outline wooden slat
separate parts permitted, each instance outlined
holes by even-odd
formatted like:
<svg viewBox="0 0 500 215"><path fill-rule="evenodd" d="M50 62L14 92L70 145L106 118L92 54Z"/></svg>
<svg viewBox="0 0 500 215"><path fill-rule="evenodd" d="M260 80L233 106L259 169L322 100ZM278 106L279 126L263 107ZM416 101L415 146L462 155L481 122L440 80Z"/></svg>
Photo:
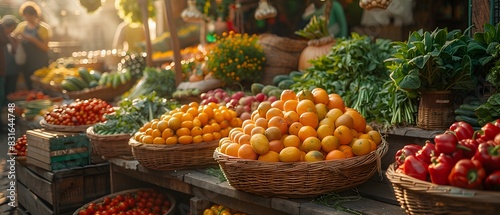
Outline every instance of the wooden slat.
<svg viewBox="0 0 500 215"><path fill-rule="evenodd" d="M52 209L46 205L33 193L26 187L18 182L17 190L18 188L18 194L19 204L20 204L27 210L32 214L43 215L53 215L54 213Z"/></svg>
<svg viewBox="0 0 500 215"><path fill-rule="evenodd" d="M51 206L54 202L54 198L53 194L54 192L52 188L52 184L51 182L44 179L31 171L25 167L21 165L16 165L16 177L18 182L23 184L28 188L34 189L33 192L41 198L48 202Z"/></svg>

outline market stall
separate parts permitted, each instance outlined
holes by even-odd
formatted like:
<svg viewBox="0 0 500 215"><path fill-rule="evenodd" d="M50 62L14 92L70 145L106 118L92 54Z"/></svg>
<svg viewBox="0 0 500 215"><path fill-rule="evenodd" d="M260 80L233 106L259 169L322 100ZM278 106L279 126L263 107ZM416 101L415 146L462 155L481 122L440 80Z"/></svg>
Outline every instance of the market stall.
<svg viewBox="0 0 500 215"><path fill-rule="evenodd" d="M485 24L484 31L471 36L466 32L444 28L412 31L406 41L392 41L354 33L344 38L334 38L328 30L331 1L326 1L325 16L314 16L304 28L297 31L295 39L269 34L250 34L225 30L210 41L200 40L198 45L180 48L179 35L200 29L176 25L171 16L171 1L164 1L170 33L171 50L154 52L150 39L146 40L146 52L97 51L57 60L49 67L38 70L32 77L41 91L13 94L9 99L15 103L17 116L35 127L17 124L21 134L9 152L16 155L16 179L19 211L28 214L103 214L143 212L157 214L365 214L472 213L493 214L499 210L500 134L498 59L500 25ZM203 27L202 38L207 40L206 25L216 20L209 16L210 0L200 5L188 0L188 6L182 13L182 19ZM272 2L261 0L255 9L255 19L262 20L277 17L277 11ZM148 38L148 0L139 1L141 15L134 18L142 20ZM359 1L360 7L385 9L392 1ZM215 1L220 17L230 6L226 1ZM240 0L232 7L237 18Z"/></svg>

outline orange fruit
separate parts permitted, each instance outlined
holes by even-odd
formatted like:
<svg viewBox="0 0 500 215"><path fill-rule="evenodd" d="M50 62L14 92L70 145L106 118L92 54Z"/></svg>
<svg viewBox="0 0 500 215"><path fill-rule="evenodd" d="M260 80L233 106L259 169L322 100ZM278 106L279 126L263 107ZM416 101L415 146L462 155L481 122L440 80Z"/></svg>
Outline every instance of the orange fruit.
<svg viewBox="0 0 500 215"><path fill-rule="evenodd" d="M194 117L191 113L184 113L183 115L182 113L181 121L191 121L195 118Z"/></svg>
<svg viewBox="0 0 500 215"><path fill-rule="evenodd" d="M153 119L151 122L151 127L152 129L156 129L157 127L157 125L159 121L158 119Z"/></svg>
<svg viewBox="0 0 500 215"><path fill-rule="evenodd" d="M272 108L277 108L281 110L283 110L284 105L284 101L282 100L277 100L271 103L271 105Z"/></svg>
<svg viewBox="0 0 500 215"><path fill-rule="evenodd" d="M279 160L282 162L296 162L300 161L302 153L298 148L294 147L285 147L284 150L283 148L279 154Z"/></svg>
<svg viewBox="0 0 500 215"><path fill-rule="evenodd" d="M165 139L164 139L160 137L155 137L153 140L153 144L165 144Z"/></svg>
<svg viewBox="0 0 500 215"><path fill-rule="evenodd" d="M184 104L180 106L180 110L183 112L186 112L188 110L189 106L186 104Z"/></svg>
<svg viewBox="0 0 500 215"><path fill-rule="evenodd" d="M228 137L230 129L232 128L229 127L227 128L221 129L221 131L219 132L222 138L223 137Z"/></svg>
<svg viewBox="0 0 500 215"><path fill-rule="evenodd" d="M219 132L214 132L212 133L213 135L214 140L220 140L218 139L222 138L222 134Z"/></svg>
<svg viewBox="0 0 500 215"><path fill-rule="evenodd" d="M348 114L344 114L340 116L339 116L335 122L335 127L338 127L342 125L347 126L349 128L353 128L354 122L353 118L349 115Z"/></svg>
<svg viewBox="0 0 500 215"><path fill-rule="evenodd" d="M250 144L250 140L251 136L248 134L244 134L244 133L239 137L237 142L242 145L245 144Z"/></svg>
<svg viewBox="0 0 500 215"><path fill-rule="evenodd" d="M142 139L142 142L146 144L153 144L154 139L155 138L149 135L145 135Z"/></svg>
<svg viewBox="0 0 500 215"><path fill-rule="evenodd" d="M372 146L371 145L370 140L366 139L357 139L353 144L351 147L354 155L359 156L365 155L371 152L372 150L371 151Z"/></svg>
<svg viewBox="0 0 500 215"><path fill-rule="evenodd" d="M305 100L309 100L313 102L314 102L314 96L310 90L305 89L298 91L296 95L298 100L300 101Z"/></svg>
<svg viewBox="0 0 500 215"><path fill-rule="evenodd" d="M161 137L162 136L162 132L159 132L161 131L157 129L153 129L151 133L151 135L153 138L157 137Z"/></svg>
<svg viewBox="0 0 500 215"><path fill-rule="evenodd" d="M282 136L282 132L281 131L278 127L273 126L266 128L264 135L265 133L265 135L269 141L276 140L280 140Z"/></svg>
<svg viewBox="0 0 500 215"><path fill-rule="evenodd" d="M297 122L299 121L300 117L295 111L288 111L286 112L285 112L283 117L285 120L288 126L290 126L292 123Z"/></svg>
<svg viewBox="0 0 500 215"><path fill-rule="evenodd" d="M300 101L299 101L296 108L296 112L300 115L303 113L308 112L316 112L316 108L314 102L310 100L302 100Z"/></svg>
<svg viewBox="0 0 500 215"><path fill-rule="evenodd" d="M271 140L273 141L269 141L269 148L270 146L269 150L274 151L278 153L284 148L284 145L281 140Z"/></svg>
<svg viewBox="0 0 500 215"><path fill-rule="evenodd" d="M299 102L297 101L299 100L287 100L283 105L283 110L286 111L296 111L297 106Z"/></svg>
<svg viewBox="0 0 500 215"><path fill-rule="evenodd" d="M224 120L230 121L233 117L232 114L230 110L225 109L221 111L222 114L224 118ZM224 106L219 106L222 108L227 108Z"/></svg>
<svg viewBox="0 0 500 215"><path fill-rule="evenodd" d="M254 124L254 121L250 119L247 119L242 122L242 126L240 127L244 128L246 125L250 124Z"/></svg>
<svg viewBox="0 0 500 215"><path fill-rule="evenodd" d="M212 123L211 125L213 129L213 132L217 132L221 130L221 126L217 123Z"/></svg>
<svg viewBox="0 0 500 215"><path fill-rule="evenodd" d="M382 138L381 134L378 131L372 130L367 133L369 136L370 134L371 139L377 144L377 146L382 142Z"/></svg>
<svg viewBox="0 0 500 215"><path fill-rule="evenodd" d="M374 129L369 125L367 123L367 126L365 128L364 133L368 133L370 131Z"/></svg>
<svg viewBox="0 0 500 215"><path fill-rule="evenodd" d="M244 135L246 135L242 132L236 132L238 133L234 133L233 137L230 139L234 142L240 143L238 142L240 137Z"/></svg>
<svg viewBox="0 0 500 215"><path fill-rule="evenodd" d="M235 117L234 119L233 117L229 123L230 126L233 127L241 127L242 121L240 118Z"/></svg>
<svg viewBox="0 0 500 215"><path fill-rule="evenodd" d="M193 121L182 121L181 124L181 128L185 128L192 129L194 126Z"/></svg>
<svg viewBox="0 0 500 215"><path fill-rule="evenodd" d="M190 114L194 117L196 117L199 113L198 108L196 107L191 107L185 112L189 114Z"/></svg>
<svg viewBox="0 0 500 215"><path fill-rule="evenodd" d="M329 160L342 159L347 158L346 154L343 152L339 150L336 149L331 151L326 155L325 160Z"/></svg>
<svg viewBox="0 0 500 215"><path fill-rule="evenodd" d="M373 151L377 149L377 145L373 140L369 140L371 144L371 151Z"/></svg>
<svg viewBox="0 0 500 215"><path fill-rule="evenodd" d="M207 124L209 119L209 117L207 113L205 112L201 112L197 117L197 119L201 122L201 126L202 124L203 126Z"/></svg>
<svg viewBox="0 0 500 215"><path fill-rule="evenodd" d="M144 133L147 135L151 135L153 130L155 130L153 128L150 128L146 129Z"/></svg>
<svg viewBox="0 0 500 215"><path fill-rule="evenodd" d="M298 135L298 133L301 127L303 127L303 125L299 122L295 122L290 125L288 130L290 131L288 132L289 134Z"/></svg>
<svg viewBox="0 0 500 215"><path fill-rule="evenodd" d="M355 156L354 155L352 151L352 148L348 145L340 145L338 149L343 152L346 156L347 158Z"/></svg>
<svg viewBox="0 0 500 215"><path fill-rule="evenodd" d="M192 107L197 107L195 108L199 107L199 103L194 101L187 104L189 105L187 106Z"/></svg>
<svg viewBox="0 0 500 215"><path fill-rule="evenodd" d="M213 134L214 133L206 133L202 135L203 142L209 142L215 140L215 138Z"/></svg>
<svg viewBox="0 0 500 215"><path fill-rule="evenodd" d="M350 111L346 111L345 114L349 115L352 117L353 121L353 126L352 128L361 133L365 131L366 127L366 120L358 111L354 110L348 110Z"/></svg>
<svg viewBox="0 0 500 215"><path fill-rule="evenodd" d="M215 131L214 130L212 126L213 125L208 124L204 126L203 125L202 132L203 130L203 134L211 133Z"/></svg>
<svg viewBox="0 0 500 215"><path fill-rule="evenodd" d="M267 112L271 108L271 103L268 101L264 101L260 103L257 108L258 112L261 117L265 117Z"/></svg>
<svg viewBox="0 0 500 215"><path fill-rule="evenodd" d="M343 113L343 111L341 109L337 108L332 108L334 109L329 109L326 115L326 117L331 119L331 120L335 122L339 116L340 117Z"/></svg>
<svg viewBox="0 0 500 215"><path fill-rule="evenodd" d="M192 128L190 133L191 133L192 136L202 135L203 133L203 129L200 127L197 126Z"/></svg>
<svg viewBox="0 0 500 215"><path fill-rule="evenodd" d="M279 116L273 116L268 122L268 123L267 127L275 127L279 128L282 134L287 134L288 132L288 125L284 118Z"/></svg>
<svg viewBox="0 0 500 215"><path fill-rule="evenodd" d="M335 126L334 120L333 122L330 118L326 117L320 121L318 126L324 125L328 125L332 127L336 127Z"/></svg>
<svg viewBox="0 0 500 215"><path fill-rule="evenodd" d="M223 142L219 148L219 152L224 153L224 155L227 147L228 146L232 143L234 142L224 142L224 144Z"/></svg>
<svg viewBox="0 0 500 215"><path fill-rule="evenodd" d="M228 128L230 125L229 121L225 120L220 123L219 124L221 128L221 129ZM243 127L242 125L241 127Z"/></svg>
<svg viewBox="0 0 500 215"><path fill-rule="evenodd" d="M162 120L158 122L157 125L157 129L162 132L167 128L168 128L168 123L169 122L165 121Z"/></svg>
<svg viewBox="0 0 500 215"><path fill-rule="evenodd" d="M169 119L168 124L169 126L168 127L174 131L175 131L181 127L181 120L179 118L173 117Z"/></svg>
<svg viewBox="0 0 500 215"><path fill-rule="evenodd" d="M354 138L358 138L359 134L358 133L355 129L351 128L351 132Z"/></svg>
<svg viewBox="0 0 500 215"><path fill-rule="evenodd" d="M314 102L317 104L319 103L327 105L329 102L329 96L327 91L321 88L315 88L311 91L312 93L314 98Z"/></svg>
<svg viewBox="0 0 500 215"><path fill-rule="evenodd" d="M336 137L332 135L328 135L330 136L325 136L321 141L321 147L323 151L327 152L327 153L336 149L340 146L340 144L337 137Z"/></svg>
<svg viewBox="0 0 500 215"><path fill-rule="evenodd" d="M321 140L325 137L331 135L333 135L334 131L335 128L333 126L324 124L326 125L322 125L317 128L317 137Z"/></svg>
<svg viewBox="0 0 500 215"><path fill-rule="evenodd" d="M302 125L306 126L310 126L314 128L315 130L318 126L319 122L318 115L314 112L305 112L301 114L300 113L299 121Z"/></svg>
<svg viewBox="0 0 500 215"><path fill-rule="evenodd" d="M246 134L251 134L252 129L256 127L255 124L251 123L253 124L248 124L242 127L243 128L243 132Z"/></svg>
<svg viewBox="0 0 500 215"><path fill-rule="evenodd" d="M282 110L278 108L272 107L266 112L265 118L268 120L269 120L273 117L276 116L283 117L284 115Z"/></svg>
<svg viewBox="0 0 500 215"><path fill-rule="evenodd" d="M370 135L368 134L360 134L358 137L358 139L367 139L372 140Z"/></svg>
<svg viewBox="0 0 500 215"><path fill-rule="evenodd" d="M334 130L334 136L338 138L340 144L343 145L349 144L352 140L354 138L350 129L346 126L345 125L341 125Z"/></svg>
<svg viewBox="0 0 500 215"><path fill-rule="evenodd" d="M193 138L192 142L194 143L198 143L203 142L203 140L202 135L195 135L197 136L193 136Z"/></svg>
<svg viewBox="0 0 500 215"><path fill-rule="evenodd" d="M285 101L285 102L291 100L296 100L297 98L296 94L293 90L289 89L284 89L286 90L283 90L280 96L280 100Z"/></svg>
<svg viewBox="0 0 500 215"><path fill-rule="evenodd" d="M182 135L184 136L179 136L178 138L178 142L182 144L189 144L193 142L193 137L189 135Z"/></svg>
<svg viewBox="0 0 500 215"><path fill-rule="evenodd" d="M299 148L301 144L301 142L298 136L294 135L287 135L283 140L283 146L286 147L294 147Z"/></svg>
<svg viewBox="0 0 500 215"><path fill-rule="evenodd" d="M266 129L262 127L258 126L255 126L257 127L253 128L250 135L252 136L256 134L265 134Z"/></svg>
<svg viewBox="0 0 500 215"><path fill-rule="evenodd" d="M230 143L225 149L225 152L223 152L227 155L231 156L238 157L238 153L240 146L240 144L236 143L232 142L234 143Z"/></svg>
<svg viewBox="0 0 500 215"><path fill-rule="evenodd" d="M167 128L162 132L162 136L160 136L164 139L167 139L169 137L175 136L173 135L175 134L173 130L169 128Z"/></svg>
<svg viewBox="0 0 500 215"><path fill-rule="evenodd" d="M238 150L237 155L240 158L246 159L255 160L258 158L258 154L253 151L252 147L248 144L243 144L245 145L241 145Z"/></svg>
<svg viewBox="0 0 500 215"><path fill-rule="evenodd" d="M175 136L167 137L169 138L165 139L165 144L170 145L176 144L178 143L177 138L178 140L177 136L173 135Z"/></svg>
<svg viewBox="0 0 500 215"><path fill-rule="evenodd" d="M260 127L267 128L268 126L268 120L265 118L259 118L257 119L256 119L255 123L256 127Z"/></svg>
<svg viewBox="0 0 500 215"><path fill-rule="evenodd" d="M255 122L256 120L257 119L261 117L259 114L258 110L257 109L253 111L251 115L251 120Z"/></svg>
<svg viewBox="0 0 500 215"><path fill-rule="evenodd" d="M325 160L325 157L320 151L314 150L312 151L307 152L304 158L305 161L308 162L321 161Z"/></svg>
<svg viewBox="0 0 500 215"><path fill-rule="evenodd" d="M269 140L267 138L264 134L254 134L256 135L252 135L250 140L250 144L255 152L260 155L264 154L268 152L270 148L269 144Z"/></svg>
<svg viewBox="0 0 500 215"><path fill-rule="evenodd" d="M318 119L321 120L325 118L328 111L329 111L326 105L322 103L317 103L319 104L315 104L316 112L318 116Z"/></svg>
<svg viewBox="0 0 500 215"><path fill-rule="evenodd" d="M259 155L258 159L259 161L268 162L278 162L280 161L278 152L273 151L269 151L265 154L261 155Z"/></svg>
<svg viewBox="0 0 500 215"><path fill-rule="evenodd" d="M307 137L302 143L300 148L302 149L300 150L307 152L315 150L318 151L322 148L321 141L316 137Z"/></svg>
<svg viewBox="0 0 500 215"><path fill-rule="evenodd" d="M309 126L302 126L299 130L298 135L297 135L301 141L304 141L306 138L311 137L317 137L317 132L313 127Z"/></svg>
<svg viewBox="0 0 500 215"><path fill-rule="evenodd" d="M179 128L175 133L178 137L187 135L191 136L191 132L190 129L186 128Z"/></svg>
<svg viewBox="0 0 500 215"><path fill-rule="evenodd" d="M327 105L328 109L330 109L337 108L343 111L345 110L345 105L344 101L340 95L336 94L329 94L329 101Z"/></svg>

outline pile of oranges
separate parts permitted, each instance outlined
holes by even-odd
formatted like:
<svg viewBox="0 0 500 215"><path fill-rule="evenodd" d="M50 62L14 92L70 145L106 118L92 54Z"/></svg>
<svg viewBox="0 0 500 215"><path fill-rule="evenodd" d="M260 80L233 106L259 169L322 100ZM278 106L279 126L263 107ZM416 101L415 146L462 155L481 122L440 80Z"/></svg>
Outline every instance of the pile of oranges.
<svg viewBox="0 0 500 215"><path fill-rule="evenodd" d="M224 106L220 106L214 102L204 105L195 102L183 105L162 115L159 119L155 119L144 124L134 135L134 139L139 142L147 144L164 144L168 145L177 144L188 144L215 141L228 136L231 129L242 126L242 120L238 118L235 111Z"/></svg>
<svg viewBox="0 0 500 215"><path fill-rule="evenodd" d="M346 106L342 98L337 94L329 94L323 88L316 88L312 90L302 90L298 92L289 89L282 92L280 99L271 103L267 101L260 103L257 110L253 111L250 119L243 121L241 127L233 128L226 137L220 139L218 151L227 155L246 159L257 160L269 162L285 162L316 161L340 159L365 155L375 150L382 141L380 133L367 124L363 116L357 111Z"/></svg>

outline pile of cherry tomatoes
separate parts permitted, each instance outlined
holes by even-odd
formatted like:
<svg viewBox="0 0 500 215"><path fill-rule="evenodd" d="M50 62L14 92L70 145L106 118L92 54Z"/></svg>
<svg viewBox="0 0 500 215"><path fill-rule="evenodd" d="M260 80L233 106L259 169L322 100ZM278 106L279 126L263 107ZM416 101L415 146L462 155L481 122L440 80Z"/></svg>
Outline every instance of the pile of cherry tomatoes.
<svg viewBox="0 0 500 215"><path fill-rule="evenodd" d="M16 153L16 156L25 156L27 152L27 141L26 134L22 135L24 136L19 137L16 141L14 146L12 147L14 148L10 148L9 152L12 153Z"/></svg>
<svg viewBox="0 0 500 215"><path fill-rule="evenodd" d="M102 202L92 202L87 205L87 207L79 210L77 215L110 215L114 214L125 215L159 215L166 214L172 206L172 204L165 194L156 190L140 190L136 192L123 194L124 195L119 194L112 197L104 197Z"/></svg>
<svg viewBox="0 0 500 215"><path fill-rule="evenodd" d="M106 101L95 98L84 100L76 99L74 102L60 106L55 107L52 111L47 113L44 117L45 121L49 124L60 125L72 126L79 125L88 125L106 121L104 114L114 113L114 109L112 105L108 104Z"/></svg>

